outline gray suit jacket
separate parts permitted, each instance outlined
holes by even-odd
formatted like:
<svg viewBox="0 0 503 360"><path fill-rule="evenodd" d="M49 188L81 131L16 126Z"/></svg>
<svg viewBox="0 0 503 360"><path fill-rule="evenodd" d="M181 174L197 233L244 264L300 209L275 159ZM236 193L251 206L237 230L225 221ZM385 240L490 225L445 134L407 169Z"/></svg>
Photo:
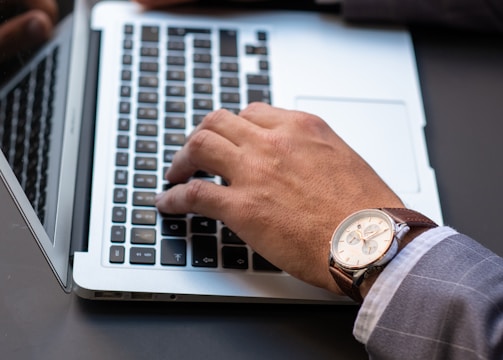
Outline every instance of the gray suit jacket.
<svg viewBox="0 0 503 360"><path fill-rule="evenodd" d="M456 359L503 359L503 259L466 236L458 234L449 237L436 245L420 259L405 278L377 323L367 342L367 351L372 359L437 359L441 360Z"/></svg>
<svg viewBox="0 0 503 360"><path fill-rule="evenodd" d="M503 32L503 0L497 0L378 0L343 0L343 14L346 19L354 21L388 21L396 23L405 23L409 24L418 23L439 24L478 30Z"/></svg>

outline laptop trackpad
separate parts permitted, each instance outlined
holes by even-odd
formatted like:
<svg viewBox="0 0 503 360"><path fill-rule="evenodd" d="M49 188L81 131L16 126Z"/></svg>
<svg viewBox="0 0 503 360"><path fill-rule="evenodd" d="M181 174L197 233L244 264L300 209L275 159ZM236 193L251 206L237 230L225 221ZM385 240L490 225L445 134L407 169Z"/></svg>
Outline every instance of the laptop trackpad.
<svg viewBox="0 0 503 360"><path fill-rule="evenodd" d="M398 102L383 102L363 100L353 100L299 97L295 100L297 109L317 115L326 121L336 133L340 136L368 162L392 189L399 194L408 193L415 193L419 191L418 179L412 139L405 104Z"/></svg>

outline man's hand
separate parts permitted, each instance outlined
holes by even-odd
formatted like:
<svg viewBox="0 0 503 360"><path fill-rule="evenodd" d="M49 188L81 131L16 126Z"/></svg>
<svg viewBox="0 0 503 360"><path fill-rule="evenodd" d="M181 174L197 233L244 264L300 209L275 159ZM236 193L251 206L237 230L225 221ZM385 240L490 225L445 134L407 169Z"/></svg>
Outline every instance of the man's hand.
<svg viewBox="0 0 503 360"><path fill-rule="evenodd" d="M186 144L175 156L171 167L166 175L168 181L177 185L157 197L157 205L160 211L167 213L198 213L208 217L221 220L256 251L275 265L301 280L340 293L328 270L329 241L337 225L347 216L357 210L382 207L403 207L402 202L364 161L318 117L298 111L289 111L254 102L237 116L225 110L219 110L209 114L190 136ZM199 179L189 179L197 169L221 176L229 186L222 186Z"/></svg>
<svg viewBox="0 0 503 360"><path fill-rule="evenodd" d="M18 53L29 50L43 43L50 37L57 18L58 9L55 0L0 0L0 63L10 59ZM7 15L7 14L14 14L13 18Z"/></svg>

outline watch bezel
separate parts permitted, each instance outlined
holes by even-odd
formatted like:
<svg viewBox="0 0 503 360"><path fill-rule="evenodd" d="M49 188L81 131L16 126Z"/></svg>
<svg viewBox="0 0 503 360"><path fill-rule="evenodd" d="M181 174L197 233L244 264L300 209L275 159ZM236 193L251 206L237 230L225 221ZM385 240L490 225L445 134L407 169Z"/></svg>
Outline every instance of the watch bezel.
<svg viewBox="0 0 503 360"><path fill-rule="evenodd" d="M343 220L336 229L333 234L330 243L331 255L331 259L334 265L348 272L354 273L371 268L381 266L387 263L394 257L398 250L398 243L397 234L399 230L399 225L390 215L383 211L378 209L365 209L356 212L350 215ZM338 256L337 249L337 244L350 224L353 224L356 219L365 215L366 214L373 217L379 217L385 219L391 231L390 233L391 238L388 246L383 251L379 257L370 262L359 265L351 265L346 263Z"/></svg>

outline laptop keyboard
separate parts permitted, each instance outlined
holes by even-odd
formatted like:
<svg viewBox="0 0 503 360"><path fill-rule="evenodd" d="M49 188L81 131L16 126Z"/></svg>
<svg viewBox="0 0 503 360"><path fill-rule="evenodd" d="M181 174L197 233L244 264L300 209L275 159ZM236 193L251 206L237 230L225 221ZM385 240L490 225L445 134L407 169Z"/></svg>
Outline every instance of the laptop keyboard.
<svg viewBox="0 0 503 360"><path fill-rule="evenodd" d="M12 88L4 97L0 98L0 147L24 191L42 223L45 219L46 195L50 135L51 131L54 96L55 76L55 71L57 67L58 47L55 47L49 55L45 57Z"/></svg>
<svg viewBox="0 0 503 360"><path fill-rule="evenodd" d="M188 135L211 110L225 108L237 114L246 103L257 101L271 103L267 31L254 30L249 42L241 45L238 30L197 27L164 27L156 25L145 26L128 24L123 29L120 96L118 111L113 197L108 262L114 265L132 265L168 268L182 267L274 271L280 271L253 251L227 227L221 222L194 214L181 215L159 214L154 203L156 193L169 187L163 177L169 167L174 155L184 144ZM194 176L226 186L219 177L199 171ZM241 68L240 57L244 57L253 70Z"/></svg>

